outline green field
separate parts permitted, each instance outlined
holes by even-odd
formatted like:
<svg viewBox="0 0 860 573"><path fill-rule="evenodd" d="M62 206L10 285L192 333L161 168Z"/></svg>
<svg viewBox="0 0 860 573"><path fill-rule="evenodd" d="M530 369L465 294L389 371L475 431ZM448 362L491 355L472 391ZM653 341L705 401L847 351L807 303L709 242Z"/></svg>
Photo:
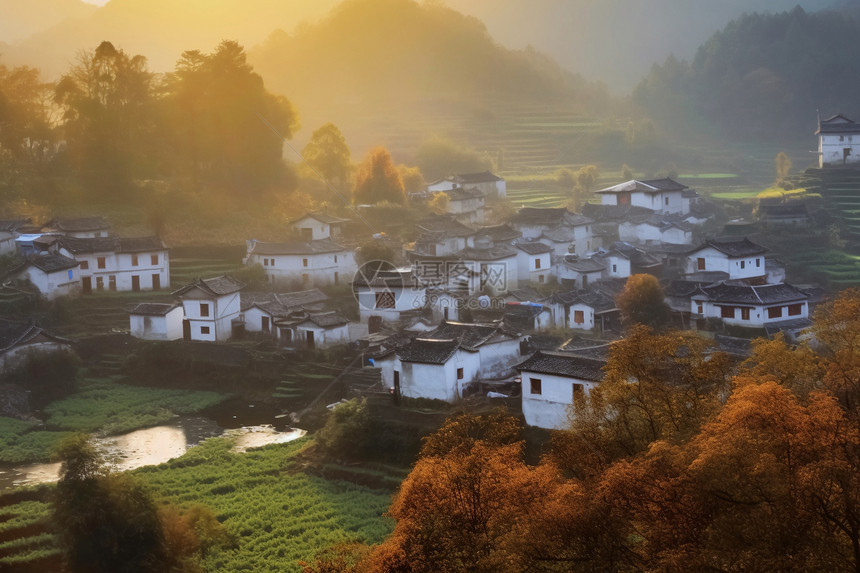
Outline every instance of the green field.
<svg viewBox="0 0 860 573"><path fill-rule="evenodd" d="M274 445L240 454L231 453L232 443L228 438L214 438L192 448L183 456L161 465L141 468L133 472L149 489L158 501L186 508L199 504L209 507L236 541L236 546L213 551L204 558L203 568L210 573L245 571L278 573L300 571L299 560L311 561L317 551L342 541L381 542L393 529L393 521L383 516L390 503L391 491L387 489L374 489L346 481L311 476L292 467L295 456L310 442L309 437L287 444ZM0 532L33 531L9 542L9 546L0 545L0 569L15 563L35 563L58 553L56 539L47 528L49 505L39 501L27 501L0 508Z"/></svg>
<svg viewBox="0 0 860 573"><path fill-rule="evenodd" d="M56 444L71 432L97 432L104 435L116 435L165 423L176 415L193 413L210 407L224 400L227 396L211 392L171 389L157 389L120 384L117 377L102 379L88 379L82 382L78 392L64 399L53 402L44 408L47 419L43 425L0 417L0 462L13 463L49 461Z"/></svg>

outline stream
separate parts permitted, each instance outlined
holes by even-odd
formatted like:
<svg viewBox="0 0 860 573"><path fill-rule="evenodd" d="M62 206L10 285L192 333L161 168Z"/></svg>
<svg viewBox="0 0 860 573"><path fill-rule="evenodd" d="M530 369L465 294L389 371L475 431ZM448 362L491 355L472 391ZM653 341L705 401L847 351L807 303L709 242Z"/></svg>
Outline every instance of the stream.
<svg viewBox="0 0 860 573"><path fill-rule="evenodd" d="M94 438L95 443L105 452L113 468L120 471L130 470L147 465L156 465L182 455L190 448L211 437L226 435L235 438L234 452L241 453L250 448L291 441L306 434L304 430L285 427L286 419L275 415L266 407L255 409L255 405L230 400L206 412L207 416L181 416L164 425L133 431L124 435ZM0 465L0 492L23 486L57 481L60 467L59 463Z"/></svg>

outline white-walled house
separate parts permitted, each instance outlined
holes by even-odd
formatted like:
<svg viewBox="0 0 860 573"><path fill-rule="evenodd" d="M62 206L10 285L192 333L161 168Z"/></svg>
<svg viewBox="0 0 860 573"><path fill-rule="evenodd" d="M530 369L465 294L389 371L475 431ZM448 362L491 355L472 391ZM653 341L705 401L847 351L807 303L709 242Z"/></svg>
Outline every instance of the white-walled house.
<svg viewBox="0 0 860 573"><path fill-rule="evenodd" d="M840 113L824 120L820 120L815 135L819 136L818 154L820 168L831 166L841 166L853 164L860 162L860 127L855 122Z"/></svg>
<svg viewBox="0 0 860 573"><path fill-rule="evenodd" d="M0 257L16 253L16 247L15 234L9 231L0 230Z"/></svg>
<svg viewBox="0 0 860 573"><path fill-rule="evenodd" d="M757 328L780 322L809 319L808 301L808 294L794 286L785 283L754 286L749 284L720 282L709 286L699 286L691 298L691 313L692 317L721 319L725 323L729 325Z"/></svg>
<svg viewBox="0 0 860 573"><path fill-rule="evenodd" d="M71 341L52 334L39 327L34 320L25 321L13 321L0 318L0 373L20 364L29 357L36 355L64 351L71 352Z"/></svg>
<svg viewBox="0 0 860 573"><path fill-rule="evenodd" d="M80 238L65 236L59 240L59 252L79 262L82 292L88 294L94 291L126 291L159 290L170 285L170 274L169 251L162 241L156 236L131 238L113 237Z"/></svg>
<svg viewBox="0 0 860 573"><path fill-rule="evenodd" d="M602 333L606 328L608 320L611 325L614 321L612 317L618 314L618 309L613 298L599 291L576 290L554 294L544 303L550 308L554 325L556 328L592 331L597 327Z"/></svg>
<svg viewBox="0 0 860 573"><path fill-rule="evenodd" d="M447 212L454 216L455 219L466 224L483 224L485 217L485 193L475 188L456 188L444 192L449 196L448 208Z"/></svg>
<svg viewBox="0 0 860 573"><path fill-rule="evenodd" d="M427 304L427 288L410 269L377 270L373 272L365 268L362 273L358 273L353 282L353 290L358 302L361 323L374 323L374 332L382 322L395 322L401 320L401 314L422 310Z"/></svg>
<svg viewBox="0 0 860 573"><path fill-rule="evenodd" d="M285 293L241 293L241 303L242 321L247 332L258 332L271 334L278 337L277 331L274 327L275 321L286 318L298 311L309 311L318 312L322 310L325 302L329 300L328 296L318 289L310 289L308 290Z"/></svg>
<svg viewBox="0 0 860 573"><path fill-rule="evenodd" d="M575 255L568 255L560 259L555 266L555 273L558 283L564 287L570 289L584 289L595 282L603 278L605 271L604 261L591 258L580 258Z"/></svg>
<svg viewBox="0 0 860 573"><path fill-rule="evenodd" d="M18 279L27 279L39 292L45 299L50 300L67 296L75 296L81 294L81 280L78 262L58 253L45 252L28 256L25 266L17 274Z"/></svg>
<svg viewBox="0 0 860 573"><path fill-rule="evenodd" d="M631 260L626 254L614 248L606 250L602 250L592 255L591 259L603 265L604 269L603 278L628 278L631 274Z"/></svg>
<svg viewBox="0 0 860 573"><path fill-rule="evenodd" d="M239 292L245 284L227 275L206 279L197 279L172 293L180 298L184 311L183 340L208 341L225 341L232 337L233 320L239 321L241 309L241 298Z"/></svg>
<svg viewBox="0 0 860 573"><path fill-rule="evenodd" d="M552 251L551 247L543 243L535 241L536 242L519 242L515 244L517 251L518 272L517 277L520 284L525 280L534 284L542 284L549 283L553 272L551 261Z"/></svg>
<svg viewBox="0 0 860 573"><path fill-rule="evenodd" d="M521 334L511 330L504 321L500 320L489 323L465 323L449 321L444 321L434 330L426 334L422 338L442 340L454 339L459 341L461 347L471 352L479 352L479 369L477 373L478 378L489 379L500 378L511 373L511 368L519 360Z"/></svg>
<svg viewBox="0 0 860 573"><path fill-rule="evenodd" d="M341 235L343 226L351 220L349 219L340 218L321 212L313 212L305 215L293 221L291 225L299 232L303 241L312 241L324 239L332 239Z"/></svg>
<svg viewBox="0 0 860 573"><path fill-rule="evenodd" d="M685 192L688 187L669 178L642 181L632 180L620 184L596 191L599 196L603 205L610 205L623 206L628 205L650 209L657 213L670 213L689 214L690 202L688 193L685 201Z"/></svg>
<svg viewBox="0 0 860 573"><path fill-rule="evenodd" d="M307 287L316 287L349 283L357 269L353 252L329 239L320 239L306 242L271 243L254 240L247 241L247 253L243 263L250 266L257 264L261 265L270 282L295 282Z"/></svg>
<svg viewBox="0 0 860 573"><path fill-rule="evenodd" d="M327 312L325 313L304 313L304 316L297 320L292 317L283 321L276 322L280 340L284 343L290 342L300 345L307 349L323 349L350 342L349 329L349 319L336 312ZM283 339L285 335L284 329L287 326L292 332L291 341Z"/></svg>
<svg viewBox="0 0 860 573"><path fill-rule="evenodd" d="M644 220L636 221L625 221L618 226L618 236L620 241L644 244L692 244L693 240L692 226L682 221L667 220L659 216L655 216Z"/></svg>
<svg viewBox="0 0 860 573"><path fill-rule="evenodd" d="M184 313L182 305L167 303L140 303L129 309L130 321L130 335L141 339L166 341L183 339L183 325Z"/></svg>
<svg viewBox="0 0 860 573"><path fill-rule="evenodd" d="M468 187L477 189L483 193L486 197L502 199L506 197L506 183L504 179L493 174L487 171L487 172L461 174L449 176L430 183L426 186L428 192L448 191L454 189Z"/></svg>
<svg viewBox="0 0 860 573"><path fill-rule="evenodd" d="M90 238L109 237L111 226L103 217L95 216L96 217L76 218L67 218L57 219L52 225L66 236L77 238Z"/></svg>
<svg viewBox="0 0 860 573"><path fill-rule="evenodd" d="M688 254L686 266L686 275L705 272L720 272L727 273L730 280L744 280L748 282L764 283L766 275L765 253L769 250L744 238L740 240L734 239L709 239Z"/></svg>
<svg viewBox="0 0 860 573"><path fill-rule="evenodd" d="M565 429L569 427L572 415L576 414L577 405L584 403L591 390L598 386L604 376L603 367L606 363L601 360L576 356L562 352L539 351L515 367L520 373L522 384L522 409L526 424L547 429Z"/></svg>
<svg viewBox="0 0 860 573"><path fill-rule="evenodd" d="M432 260L433 257L448 257L472 244L477 231L460 222L450 215L433 215L424 218L416 224L416 229L419 233L415 243L414 248L407 253L411 261L422 259Z"/></svg>

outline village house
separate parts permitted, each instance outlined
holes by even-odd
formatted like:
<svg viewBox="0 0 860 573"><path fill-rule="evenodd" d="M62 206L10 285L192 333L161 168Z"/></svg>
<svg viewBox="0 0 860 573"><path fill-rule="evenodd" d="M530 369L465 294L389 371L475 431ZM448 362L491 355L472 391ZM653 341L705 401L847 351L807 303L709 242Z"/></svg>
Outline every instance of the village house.
<svg viewBox="0 0 860 573"><path fill-rule="evenodd" d="M661 214L676 213L685 215L690 213L690 202L696 193L690 192L688 187L669 178L642 181L632 180L620 184L596 191L600 198L603 205L631 206L647 208Z"/></svg>
<svg viewBox="0 0 860 573"><path fill-rule="evenodd" d="M604 267L603 278L618 278L625 279L631 275L632 266L629 256L613 246L608 249L600 249L590 258Z"/></svg>
<svg viewBox="0 0 860 573"><path fill-rule="evenodd" d="M183 339L198 341L226 341L232 337L234 324L240 325L241 299L239 292L245 285L239 281L227 275L206 279L196 279L173 293L181 299L184 313L183 326Z"/></svg>
<svg viewBox="0 0 860 573"><path fill-rule="evenodd" d="M302 240L307 242L325 239L331 239L343 235L343 226L351 220L349 219L340 218L321 212L313 212L305 215L293 221L291 225L299 233Z"/></svg>
<svg viewBox="0 0 860 573"><path fill-rule="evenodd" d="M4 372L21 364L29 357L63 351L71 352L71 341L67 339L54 335L40 327L34 320L24 321L14 321L0 318L0 372Z"/></svg>
<svg viewBox="0 0 860 573"><path fill-rule="evenodd" d="M432 215L423 219L417 223L416 228L418 235L413 249L407 249L407 258L414 263L420 260L441 260L448 257L472 244L477 232L473 229L456 220L450 215Z"/></svg>
<svg viewBox="0 0 860 573"><path fill-rule="evenodd" d="M602 333L619 325L619 310L616 305L614 298L599 290L574 290L560 293L555 293L544 302L550 308L553 319L553 325L558 328L567 329L592 331L596 330Z"/></svg>
<svg viewBox="0 0 860 573"><path fill-rule="evenodd" d="M702 319L719 319L728 325L759 328L778 323L793 322L808 323L808 294L796 287L783 283L778 284L752 285L740 282L732 283L722 281L708 286L699 286L696 293L691 295L691 316Z"/></svg>
<svg viewBox="0 0 860 573"><path fill-rule="evenodd" d="M254 240L247 240L247 253L243 263L249 266L259 264L263 269L268 280L273 283L295 283L307 287L318 287L348 283L357 269L353 252L329 239L325 238L316 240L279 243L271 243Z"/></svg>
<svg viewBox="0 0 860 573"><path fill-rule="evenodd" d="M178 340L183 338L183 325L184 313L182 305L175 303L138 303L128 310L130 318L130 335L140 339L166 341Z"/></svg>
<svg viewBox="0 0 860 573"><path fill-rule="evenodd" d="M420 281L410 269L377 270L363 267L361 272L356 275L353 281L353 290L359 306L360 321L367 324L371 332L377 332L384 322L399 322L403 313L415 313L425 308L427 304L427 286Z"/></svg>
<svg viewBox="0 0 860 573"><path fill-rule="evenodd" d="M605 271L605 265L604 261L591 258L581 258L576 255L570 254L559 259L555 267L555 273L558 282L564 289L586 289L591 284L603 278Z"/></svg>
<svg viewBox="0 0 860 573"><path fill-rule="evenodd" d="M551 247L543 243L535 241L536 242L519 242L515 244L517 251L518 272L517 275L518 281L527 281L534 284L542 284L549 283L552 277L553 270L551 262L552 251Z"/></svg>
<svg viewBox="0 0 860 573"><path fill-rule="evenodd" d="M41 253L28 256L26 262L15 270L15 276L20 280L27 280L46 300L52 300L62 297L79 295L81 291L81 278L79 272L79 262L58 253L46 251Z"/></svg>
<svg viewBox="0 0 860 573"><path fill-rule="evenodd" d="M170 271L168 249L157 236L132 238L112 237L80 238L66 236L60 238L58 245L60 253L80 262L80 276L82 292L87 295L94 291L125 291L158 290L170 284Z"/></svg>
<svg viewBox="0 0 860 573"><path fill-rule="evenodd" d="M485 196L483 192L475 188L457 188L445 191L449 198L447 212L453 216L456 220L467 225L474 224L483 224L485 219Z"/></svg>
<svg viewBox="0 0 860 573"><path fill-rule="evenodd" d="M496 245L486 236L480 236L474 239L474 246L457 251L452 258L446 262L446 285L450 290L463 296L470 296L483 293L495 296L502 295L512 288L517 288L519 284L518 267L518 250L508 245Z"/></svg>
<svg viewBox="0 0 860 573"><path fill-rule="evenodd" d="M744 239L708 239L700 246L689 252L686 265L686 274L691 275L696 273L716 271L726 273L729 280L743 280L751 284L765 284L767 274L765 256L769 249Z"/></svg>
<svg viewBox="0 0 860 573"><path fill-rule="evenodd" d="M297 312L284 319L280 319L275 322L280 344L293 345L307 350L324 349L350 342L349 319L334 311L320 313Z"/></svg>
<svg viewBox="0 0 860 573"><path fill-rule="evenodd" d="M563 352L537 351L529 358L514 367L520 372L522 383L522 410L527 425L548 429L562 430L567 428L578 407L584 407L586 398L593 389L598 386L604 376L603 368L605 361L578 356Z"/></svg>
<svg viewBox="0 0 860 573"><path fill-rule="evenodd" d="M824 120L819 120L817 129L815 133L819 138L818 150L819 160L819 168L851 165L860 162L860 127L855 122L841 114L837 114Z"/></svg>
<svg viewBox="0 0 860 573"><path fill-rule="evenodd" d="M764 229L776 229L788 227L801 228L809 227L812 221L805 203L801 201L793 201L788 203L778 204L761 204L758 209L759 219Z"/></svg>
<svg viewBox="0 0 860 573"><path fill-rule="evenodd" d="M550 308L541 302L523 301L525 302L505 302L503 316L502 320L513 329L520 332L543 332L553 328L553 316Z"/></svg>
<svg viewBox="0 0 860 573"><path fill-rule="evenodd" d="M82 238L91 238L108 237L110 234L111 226L103 217L95 216L96 217L76 218L63 218L54 220L49 226L55 228L67 237Z"/></svg>
<svg viewBox="0 0 860 573"><path fill-rule="evenodd" d="M479 380L504 378L512 373L512 367L519 358L522 335L510 330L503 321L488 323L462 323L443 321L437 328L424 334L385 356L376 359L375 363L381 368L383 384L394 388L395 394L411 398L428 398L453 402L462 398L469 388Z"/></svg>
<svg viewBox="0 0 860 573"><path fill-rule="evenodd" d="M594 237L592 231L593 220L580 214L572 213L565 208L536 208L526 207L521 209L510 219L509 224L518 231L522 233L522 237L527 240L537 240L546 244L551 247L556 255L561 255L573 253L583 256L599 247L598 241Z"/></svg>
<svg viewBox="0 0 860 573"><path fill-rule="evenodd" d="M432 193L440 191L447 192L454 189L463 188L473 188L479 190L486 197L502 199L506 197L506 183L504 179L486 171L487 172L461 174L449 176L432 182L427 185L427 191Z"/></svg>
<svg viewBox="0 0 860 573"><path fill-rule="evenodd" d="M16 246L15 235L13 232L0 230L0 257L14 254L17 251Z"/></svg>
<svg viewBox="0 0 860 573"><path fill-rule="evenodd" d="M644 244L693 244L693 227L678 217L659 215L655 214L645 218L638 218L621 223L618 227L618 237L620 241Z"/></svg>
<svg viewBox="0 0 860 573"><path fill-rule="evenodd" d="M280 337L274 326L275 322L288 317L298 311L322 311L325 302L329 300L328 296L318 289L311 289L307 290L287 293L250 293L244 292L240 293L241 303L241 318L246 332L270 334Z"/></svg>

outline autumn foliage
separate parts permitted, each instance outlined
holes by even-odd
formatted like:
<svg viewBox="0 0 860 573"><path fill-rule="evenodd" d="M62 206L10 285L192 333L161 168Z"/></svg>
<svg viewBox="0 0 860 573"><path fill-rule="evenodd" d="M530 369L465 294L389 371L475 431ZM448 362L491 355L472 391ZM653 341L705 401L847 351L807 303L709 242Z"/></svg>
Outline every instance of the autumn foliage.
<svg viewBox="0 0 860 573"><path fill-rule="evenodd" d="M358 204L372 204L387 202L402 204L406 200L404 183L398 170L395 166L389 153L384 147L378 147L373 149L359 166L357 171L353 196L354 202Z"/></svg>
<svg viewBox="0 0 860 573"><path fill-rule="evenodd" d="M781 338L756 341L751 356L743 362L731 359L694 334L655 331L638 324L612 347L603 383L571 412L571 429L555 432L539 465L525 463L518 420L503 414L456 417L427 439L419 460L395 497L389 513L397 522L393 534L379 546L361 549L360 558L340 569L326 569L326 559L306 571L398 572L713 571L860 571L860 420L857 389L860 375L860 291L847 291L816 314L816 350L804 344L790 346Z"/></svg>

